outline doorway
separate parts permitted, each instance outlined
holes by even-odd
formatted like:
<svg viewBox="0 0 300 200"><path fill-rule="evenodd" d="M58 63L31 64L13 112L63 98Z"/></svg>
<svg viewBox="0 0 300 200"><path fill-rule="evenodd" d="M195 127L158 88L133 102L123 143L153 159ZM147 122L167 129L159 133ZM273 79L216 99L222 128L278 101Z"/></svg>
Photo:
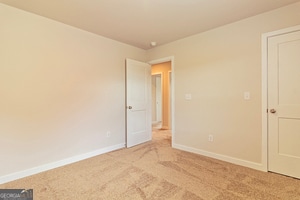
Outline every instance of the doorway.
<svg viewBox="0 0 300 200"><path fill-rule="evenodd" d="M154 106L152 109L152 116L154 124L159 124L161 125L160 129L164 130L168 130L171 129L170 124L170 119L171 111L170 106L171 102L170 93L170 81L169 72L171 69L171 62L169 61L167 62L166 62L155 64L151 66L152 80L152 90L156 90L152 92L153 96L152 97L152 105Z"/></svg>
<svg viewBox="0 0 300 200"><path fill-rule="evenodd" d="M152 102L152 127L153 133L158 131L165 132L169 132L173 142L174 129L175 127L173 122L174 116L173 118L174 112L174 96L173 98L174 90L174 73L171 72L174 70L174 57L168 57L166 58L160 59L148 62L151 66L152 80L152 95L153 93ZM161 91L161 94L157 94L158 91Z"/></svg>
<svg viewBox="0 0 300 200"><path fill-rule="evenodd" d="M126 130L125 142L127 147L135 146L144 142L151 140L151 131L152 133L151 123L152 119L151 118L152 113L151 108L151 65L160 64L158 63L170 62L171 70L174 69L174 57L167 57L165 58L151 61L147 63L137 61L130 59L126 59L126 80L125 84L126 86L125 91L126 118L125 122ZM171 103L169 107L170 115L170 119L174 120L174 81L171 81L171 85L168 83L171 96L169 98ZM173 131L170 133L171 139L171 147L174 139L174 129L175 127L173 122L170 122L168 128ZM167 72L172 76L171 80L174 80L174 73ZM140 92L135 92L136 89Z"/></svg>

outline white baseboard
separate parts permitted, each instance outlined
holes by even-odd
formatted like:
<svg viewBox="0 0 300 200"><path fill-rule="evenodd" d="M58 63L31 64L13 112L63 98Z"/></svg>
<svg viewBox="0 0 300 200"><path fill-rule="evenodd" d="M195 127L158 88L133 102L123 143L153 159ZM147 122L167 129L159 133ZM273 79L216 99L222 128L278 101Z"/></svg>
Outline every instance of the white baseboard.
<svg viewBox="0 0 300 200"><path fill-rule="evenodd" d="M0 184L6 183L15 180L39 173L56 168L76 162L90 158L96 156L113 151L119 149L124 148L125 144L122 143L117 145L111 146L87 153L75 156L68 158L55 162L39 166L33 168L10 174L0 177Z"/></svg>
<svg viewBox="0 0 300 200"><path fill-rule="evenodd" d="M162 126L161 129L164 130L169 130L169 127L167 126Z"/></svg>
<svg viewBox="0 0 300 200"><path fill-rule="evenodd" d="M262 164L236 158L224 155L214 153L198 149L174 143L172 146L174 148L185 151L189 152L194 153L208 157L220 160L238 165L254 169L262 171L266 171Z"/></svg>
<svg viewBox="0 0 300 200"><path fill-rule="evenodd" d="M161 123L161 121L152 121L152 125L153 124Z"/></svg>

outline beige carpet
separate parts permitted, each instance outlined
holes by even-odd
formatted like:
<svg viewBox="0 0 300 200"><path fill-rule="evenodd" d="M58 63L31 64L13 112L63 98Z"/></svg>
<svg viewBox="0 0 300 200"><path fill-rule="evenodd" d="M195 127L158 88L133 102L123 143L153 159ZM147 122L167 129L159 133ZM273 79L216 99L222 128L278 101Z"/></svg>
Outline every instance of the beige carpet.
<svg viewBox="0 0 300 200"><path fill-rule="evenodd" d="M262 172L238 166L224 162L170 148L170 133L167 131L155 131L153 141L128 149L123 149L89 159L66 166L8 183L0 185L0 188L32 188L34 191L34 200L72 200L76 199L83 200L129 200L142 199L153 200L157 199L166 200L233 200L237 199L270 200L300 200L300 180L287 177L271 173Z"/></svg>

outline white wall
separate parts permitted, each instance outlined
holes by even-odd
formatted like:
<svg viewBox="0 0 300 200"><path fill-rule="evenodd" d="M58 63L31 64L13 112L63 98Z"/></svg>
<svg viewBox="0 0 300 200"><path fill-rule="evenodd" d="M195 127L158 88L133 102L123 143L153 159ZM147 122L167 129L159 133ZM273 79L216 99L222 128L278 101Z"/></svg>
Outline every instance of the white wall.
<svg viewBox="0 0 300 200"><path fill-rule="evenodd" d="M32 14L0 4L0 136L1 140L0 151L0 178L14 173L66 159L76 156L115 146L124 146L125 136L125 57L145 61L146 51L111 40ZM111 131L111 136L107 139L106 132Z"/></svg>
<svg viewBox="0 0 300 200"><path fill-rule="evenodd" d="M180 40L147 51L148 60L153 60L174 55L175 93L175 116L174 147L214 157L258 169L265 169L262 165L262 150L261 83L261 35L264 33L300 24L300 2L274 11L259 15ZM247 102L243 98L244 91L250 91L251 99ZM192 100L188 101L184 99L186 93L192 94ZM208 142L208 134L214 135L214 142Z"/></svg>

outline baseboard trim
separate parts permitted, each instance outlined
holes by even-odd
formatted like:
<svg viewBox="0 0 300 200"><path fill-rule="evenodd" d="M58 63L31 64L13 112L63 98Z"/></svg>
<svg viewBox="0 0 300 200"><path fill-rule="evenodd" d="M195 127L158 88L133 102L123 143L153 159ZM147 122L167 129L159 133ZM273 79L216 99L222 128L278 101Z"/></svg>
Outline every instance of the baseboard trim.
<svg viewBox="0 0 300 200"><path fill-rule="evenodd" d="M224 155L214 153L186 146L178 144L173 144L172 147L177 149L189 152L194 153L208 157L220 160L238 165L254 169L262 171L265 171L265 169L261 163L257 163L245 160L232 157Z"/></svg>
<svg viewBox="0 0 300 200"><path fill-rule="evenodd" d="M66 165L74 163L83 160L96 156L106 153L126 147L124 143L115 145L103 148L87 153L75 156L58 161L51 163L32 168L22 171L6 175L0 177L0 184L3 184L12 181L29 176L60 167Z"/></svg>

